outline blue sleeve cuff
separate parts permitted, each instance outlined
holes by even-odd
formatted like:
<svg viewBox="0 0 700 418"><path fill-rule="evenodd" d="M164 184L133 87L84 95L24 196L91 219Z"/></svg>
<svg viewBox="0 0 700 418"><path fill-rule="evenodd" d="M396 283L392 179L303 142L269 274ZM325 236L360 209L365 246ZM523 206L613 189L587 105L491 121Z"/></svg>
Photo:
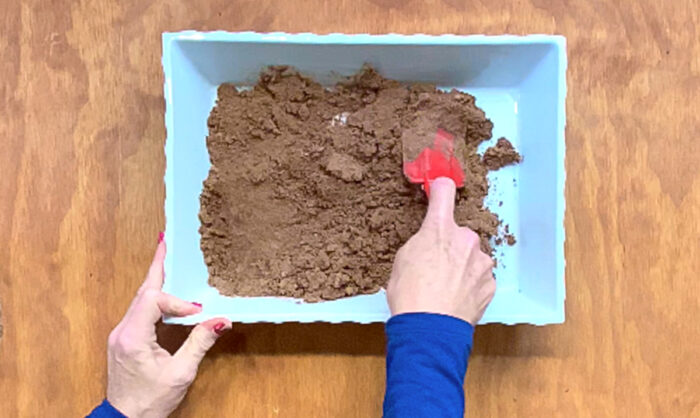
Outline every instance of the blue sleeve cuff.
<svg viewBox="0 0 700 418"><path fill-rule="evenodd" d="M93 410L87 417L92 418L128 418L115 408L105 399L104 399L102 403Z"/></svg>
<svg viewBox="0 0 700 418"><path fill-rule="evenodd" d="M463 387L467 366L468 358L471 352L474 327L467 322L450 316L430 313L407 313L393 317L386 323L387 344L386 375L386 390L383 409L385 418L402 417L455 417L464 415L464 394Z"/></svg>
<svg viewBox="0 0 700 418"><path fill-rule="evenodd" d="M429 313L405 313L390 318L386 325L386 332L389 337L393 334L418 333L428 333L432 335L446 335L466 344L471 349L474 327L469 323L463 320L448 315Z"/></svg>

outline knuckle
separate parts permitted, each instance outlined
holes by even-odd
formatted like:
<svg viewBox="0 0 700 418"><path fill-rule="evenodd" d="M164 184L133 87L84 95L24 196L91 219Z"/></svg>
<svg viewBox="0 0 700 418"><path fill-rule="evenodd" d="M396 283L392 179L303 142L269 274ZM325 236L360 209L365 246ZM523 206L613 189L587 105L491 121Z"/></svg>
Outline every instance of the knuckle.
<svg viewBox="0 0 700 418"><path fill-rule="evenodd" d="M141 291L139 297L139 301L136 303L144 303L148 305L157 304L159 300L161 292L160 290L151 288L146 288Z"/></svg>
<svg viewBox="0 0 700 418"><path fill-rule="evenodd" d="M469 245L473 247L475 246L479 246L480 241L479 238L478 234L469 228L467 227L461 227L462 232L465 239Z"/></svg>
<svg viewBox="0 0 700 418"><path fill-rule="evenodd" d="M495 262L492 257L491 257L482 251L480 251L480 253L484 267L488 270L492 270L495 266Z"/></svg>
<svg viewBox="0 0 700 418"><path fill-rule="evenodd" d="M216 339L212 336L214 332L209 330L202 325L199 325L193 329L186 343L188 345L187 350L190 354L196 357L202 357L214 343Z"/></svg>
<svg viewBox="0 0 700 418"><path fill-rule="evenodd" d="M142 296L150 291L154 290L148 286L147 283L143 283L139 288L137 292L137 296Z"/></svg>
<svg viewBox="0 0 700 418"><path fill-rule="evenodd" d="M161 291L157 289L150 288L143 290L143 298L147 300L157 300L157 299L160 295Z"/></svg>
<svg viewBox="0 0 700 418"><path fill-rule="evenodd" d="M129 356L134 354L139 351L138 346L136 339L129 335L128 333L123 332L114 338L113 344L111 347L116 353Z"/></svg>
<svg viewBox="0 0 700 418"><path fill-rule="evenodd" d="M488 281L486 285L486 291L489 298L493 298L497 289L497 287L496 280L491 277Z"/></svg>
<svg viewBox="0 0 700 418"><path fill-rule="evenodd" d="M115 329L110 332L110 333L108 337L108 347L111 348L115 348L118 340L119 334L116 329Z"/></svg>
<svg viewBox="0 0 700 418"><path fill-rule="evenodd" d="M194 336L194 343L198 351L203 353L208 351L212 344L211 339L209 335L210 331L203 329Z"/></svg>
<svg viewBox="0 0 700 418"><path fill-rule="evenodd" d="M443 228L448 226L452 226L454 223L453 213L445 211L439 211L434 215L433 219L437 225L439 227Z"/></svg>
<svg viewBox="0 0 700 418"><path fill-rule="evenodd" d="M495 293L490 293L492 294L487 295L486 302L487 307L492 301L494 297Z"/></svg>

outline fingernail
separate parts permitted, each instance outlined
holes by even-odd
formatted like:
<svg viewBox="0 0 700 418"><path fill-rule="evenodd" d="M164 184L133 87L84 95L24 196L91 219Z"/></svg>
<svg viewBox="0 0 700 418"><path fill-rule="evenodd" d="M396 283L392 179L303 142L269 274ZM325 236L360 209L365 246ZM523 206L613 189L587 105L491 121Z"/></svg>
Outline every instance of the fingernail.
<svg viewBox="0 0 700 418"><path fill-rule="evenodd" d="M213 328L213 331L218 335L220 336L221 335L227 330L223 328L227 325L226 324L222 322L218 322Z"/></svg>
<svg viewBox="0 0 700 418"><path fill-rule="evenodd" d="M197 307L202 308L202 304L197 302L191 302L191 304Z"/></svg>
<svg viewBox="0 0 700 418"><path fill-rule="evenodd" d="M163 241L164 237L164 232L160 232L159 235L158 242L159 244Z"/></svg>

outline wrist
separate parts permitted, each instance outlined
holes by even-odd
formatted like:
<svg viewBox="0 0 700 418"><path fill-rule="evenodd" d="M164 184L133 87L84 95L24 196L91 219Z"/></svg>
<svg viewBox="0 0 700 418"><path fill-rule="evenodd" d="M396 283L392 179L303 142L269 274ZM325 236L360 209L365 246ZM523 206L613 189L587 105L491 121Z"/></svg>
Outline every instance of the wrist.
<svg viewBox="0 0 700 418"><path fill-rule="evenodd" d="M108 392L106 399L109 404L115 409L122 414L130 418L132 418L140 416L135 409L131 407L129 402L126 402L118 397L112 396L111 397Z"/></svg>
<svg viewBox="0 0 700 418"><path fill-rule="evenodd" d="M393 315L387 323L387 327L390 327L395 330L403 332L405 331L434 334L439 333L448 333L472 336L475 327L469 322L455 316L447 314L430 312L406 312L399 314Z"/></svg>
<svg viewBox="0 0 700 418"><path fill-rule="evenodd" d="M436 306L430 306L426 305L426 306L415 307L401 306L391 309L392 317L407 314L430 314L446 316L454 318L468 323L472 326L476 326L478 319L475 319L475 315L470 315Z"/></svg>

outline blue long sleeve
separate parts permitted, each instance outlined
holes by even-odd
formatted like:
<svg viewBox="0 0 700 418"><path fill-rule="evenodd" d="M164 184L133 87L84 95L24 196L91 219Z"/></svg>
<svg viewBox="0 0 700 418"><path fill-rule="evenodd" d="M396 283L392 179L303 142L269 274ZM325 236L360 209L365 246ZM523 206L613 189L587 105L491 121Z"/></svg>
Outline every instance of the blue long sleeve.
<svg viewBox="0 0 700 418"><path fill-rule="evenodd" d="M422 313L410 313L394 316L386 323L387 347L386 372L386 389L384 403L384 417L464 417L464 393L463 386L469 355L471 351L474 327L465 321L445 315Z"/></svg>
<svg viewBox="0 0 700 418"><path fill-rule="evenodd" d="M86 418L128 418L120 412L115 408L105 399L102 403L93 410Z"/></svg>

